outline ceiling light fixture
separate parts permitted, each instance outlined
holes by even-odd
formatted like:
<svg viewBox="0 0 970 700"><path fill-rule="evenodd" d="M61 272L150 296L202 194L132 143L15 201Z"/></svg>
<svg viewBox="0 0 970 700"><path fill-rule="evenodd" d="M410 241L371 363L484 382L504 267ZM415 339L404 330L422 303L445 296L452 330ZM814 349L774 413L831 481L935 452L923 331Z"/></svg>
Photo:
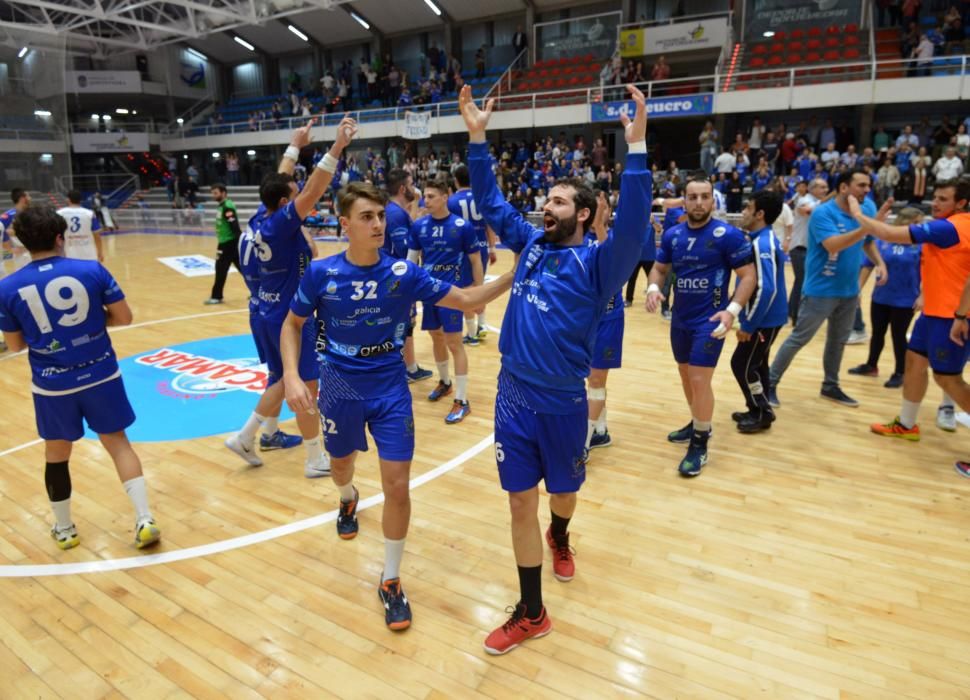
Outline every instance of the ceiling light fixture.
<svg viewBox="0 0 970 700"><path fill-rule="evenodd" d="M238 36L234 36L233 38L235 42L241 45L250 51L255 51L255 47L251 44L245 40Z"/></svg>
<svg viewBox="0 0 970 700"><path fill-rule="evenodd" d="M426 5L438 16L442 16L442 11L438 7L432 0L424 0Z"/></svg>
<svg viewBox="0 0 970 700"><path fill-rule="evenodd" d="M309 40L308 36L299 29L290 23L288 26L289 31L307 43Z"/></svg>
<svg viewBox="0 0 970 700"><path fill-rule="evenodd" d="M351 12L351 17L361 25L365 29L370 30L370 24L364 20L361 16L354 12Z"/></svg>

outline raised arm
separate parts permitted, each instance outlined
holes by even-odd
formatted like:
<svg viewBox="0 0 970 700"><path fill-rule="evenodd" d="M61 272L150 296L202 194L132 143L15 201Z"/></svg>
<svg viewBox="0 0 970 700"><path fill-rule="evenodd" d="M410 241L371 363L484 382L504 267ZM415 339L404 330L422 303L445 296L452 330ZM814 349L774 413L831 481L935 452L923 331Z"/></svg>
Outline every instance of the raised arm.
<svg viewBox="0 0 970 700"><path fill-rule="evenodd" d="M498 278L484 285L461 288L452 286L447 294L436 303L436 305L463 311L472 311L483 307L510 289L514 278L514 266L513 269L505 273Z"/></svg>
<svg viewBox="0 0 970 700"><path fill-rule="evenodd" d="M468 163L473 197L488 227L507 245L515 252L519 252L536 232L536 228L527 222L522 214L506 201L498 187L492 168L492 160L488 150L485 132L493 107L493 99L487 102L485 110L480 110L473 100L470 85L462 88L459 98L460 109L469 133L469 154Z"/></svg>
<svg viewBox="0 0 970 700"><path fill-rule="evenodd" d="M278 173L293 175L300 151L311 142L311 130L317 118L311 118L306 125L295 130L292 135L290 144L285 151L278 167Z"/></svg>
<svg viewBox="0 0 970 700"><path fill-rule="evenodd" d="M896 226L887 224L884 219L888 214L888 204L891 208L892 198L887 199L877 214L876 218L869 217L863 213L860 203L855 198L850 196L848 202L850 213L860 225L860 229L864 234L868 234L890 243L909 244L915 243L908 226Z"/></svg>
<svg viewBox="0 0 970 700"><path fill-rule="evenodd" d="M357 124L351 117L344 117L337 128L337 135L333 145L307 180L302 192L294 199L294 207L301 220L307 217L319 201L332 181L338 161L346 146L349 145L357 131Z"/></svg>

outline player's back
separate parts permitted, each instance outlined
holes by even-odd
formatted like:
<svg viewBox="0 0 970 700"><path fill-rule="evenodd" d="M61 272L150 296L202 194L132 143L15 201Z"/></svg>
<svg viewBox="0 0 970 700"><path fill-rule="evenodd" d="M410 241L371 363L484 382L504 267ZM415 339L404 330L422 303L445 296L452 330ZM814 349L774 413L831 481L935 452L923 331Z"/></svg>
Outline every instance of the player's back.
<svg viewBox="0 0 970 700"><path fill-rule="evenodd" d="M454 215L470 223L475 233L480 247L487 248L486 224L474 200L471 189L463 189L449 196L448 201L448 209Z"/></svg>
<svg viewBox="0 0 970 700"><path fill-rule="evenodd" d="M57 213L65 219L67 226L65 233L65 242L64 253L66 257L78 259L97 260L97 249L94 241L93 232L99 229L100 225L94 212L81 206L68 206L58 210Z"/></svg>
<svg viewBox="0 0 970 700"><path fill-rule="evenodd" d="M250 219L238 242L238 257L241 272L250 294L250 312L258 310L258 303L260 282L259 271L260 263L255 244L255 237L260 221L265 214L265 206L260 204L256 212Z"/></svg>
<svg viewBox="0 0 970 700"><path fill-rule="evenodd" d="M107 332L104 306L122 300L124 295L108 271L97 261L76 260L55 256L31 262L16 273L0 281L0 326L6 330L20 329L27 344L35 388L39 393L68 392L108 379L118 372L117 361Z"/></svg>
<svg viewBox="0 0 970 700"><path fill-rule="evenodd" d="M465 220L452 214L442 219L436 219L430 214L415 221L411 228L411 241L408 245L413 249L422 251L424 269L438 279L463 286L470 282L466 277L464 262L467 255L478 251L473 229Z"/></svg>
<svg viewBox="0 0 970 700"><path fill-rule="evenodd" d="M259 311L261 316L281 321L286 316L289 302L297 290L299 283L311 260L311 251L302 233L302 220L291 201L284 207L266 215L260 220L253 239L255 254L259 261Z"/></svg>
<svg viewBox="0 0 970 700"><path fill-rule="evenodd" d="M409 214L394 201L388 201L385 210L385 236L382 249L396 259L403 259L407 257L408 243L410 228L413 223Z"/></svg>

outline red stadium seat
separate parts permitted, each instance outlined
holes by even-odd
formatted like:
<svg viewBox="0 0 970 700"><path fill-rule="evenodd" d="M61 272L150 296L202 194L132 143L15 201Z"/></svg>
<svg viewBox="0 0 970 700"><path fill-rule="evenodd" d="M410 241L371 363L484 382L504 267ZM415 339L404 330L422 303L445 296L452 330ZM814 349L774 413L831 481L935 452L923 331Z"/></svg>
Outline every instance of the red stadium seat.
<svg viewBox="0 0 970 700"><path fill-rule="evenodd" d="M569 81L569 85L574 86L578 85L580 81L579 77L574 75Z"/></svg>
<svg viewBox="0 0 970 700"><path fill-rule="evenodd" d="M839 52L835 50L829 50L824 53L823 57L826 62L834 62L840 60Z"/></svg>
<svg viewBox="0 0 970 700"><path fill-rule="evenodd" d="M847 34L844 38L844 42L845 46L856 46L860 44L860 37L856 34Z"/></svg>
<svg viewBox="0 0 970 700"><path fill-rule="evenodd" d="M805 56L806 62L813 63L820 62L822 59L821 55L815 51L809 51Z"/></svg>
<svg viewBox="0 0 970 700"><path fill-rule="evenodd" d="M857 24L853 23L849 23L845 25L844 30L845 33L856 33L859 29Z"/></svg>
<svg viewBox="0 0 970 700"><path fill-rule="evenodd" d="M558 67L554 67L547 73L553 77L559 76L562 70ZM543 77L545 77L547 72L543 70Z"/></svg>
<svg viewBox="0 0 970 700"><path fill-rule="evenodd" d="M772 56L771 56L767 62L767 66L778 66L782 64L782 57L777 54Z"/></svg>
<svg viewBox="0 0 970 700"><path fill-rule="evenodd" d="M763 55L767 53L767 46L763 43L759 43L754 45L752 49L752 54L758 56Z"/></svg>
<svg viewBox="0 0 970 700"><path fill-rule="evenodd" d="M796 65L802 62L802 56L797 53L792 53L787 56L787 63L790 65Z"/></svg>
<svg viewBox="0 0 970 700"><path fill-rule="evenodd" d="M773 38L777 41L784 41L788 38L788 34L784 31L776 31Z"/></svg>
<svg viewBox="0 0 970 700"><path fill-rule="evenodd" d="M587 74L582 78L582 82L585 86L585 84L589 84L594 82L594 75L592 74Z"/></svg>
<svg viewBox="0 0 970 700"><path fill-rule="evenodd" d="M822 42L816 38L811 38L806 43L806 48L809 50L819 50L822 46Z"/></svg>
<svg viewBox="0 0 970 700"><path fill-rule="evenodd" d="M843 52L843 57L848 60L855 60L860 58L860 51L855 48L848 48Z"/></svg>
<svg viewBox="0 0 970 700"><path fill-rule="evenodd" d="M555 86L557 88L561 88L567 86L567 82L564 78L560 78L556 81Z"/></svg>
<svg viewBox="0 0 970 700"><path fill-rule="evenodd" d="M801 41L789 41L788 48L789 52L801 51L803 49L803 45Z"/></svg>
<svg viewBox="0 0 970 700"><path fill-rule="evenodd" d="M551 90L554 86L554 82L550 79L546 79L541 85L541 90Z"/></svg>
<svg viewBox="0 0 970 700"><path fill-rule="evenodd" d="M839 38L832 36L825 39L825 48L837 48L841 46L841 42Z"/></svg>
<svg viewBox="0 0 970 700"><path fill-rule="evenodd" d="M558 59L557 63L559 66L563 66L568 64L568 59L564 57L559 59Z"/></svg>
<svg viewBox="0 0 970 700"><path fill-rule="evenodd" d="M801 39L806 35L802 29L794 29L791 33L791 39Z"/></svg>
<svg viewBox="0 0 970 700"><path fill-rule="evenodd" d="M818 27L811 27L808 31L808 37L816 37L821 36L822 30Z"/></svg>
<svg viewBox="0 0 970 700"><path fill-rule="evenodd" d="M757 57L753 57L750 62L749 66L752 68L759 68L765 66L765 59L759 56Z"/></svg>
<svg viewBox="0 0 970 700"><path fill-rule="evenodd" d="M784 43L776 42L771 45L770 49L771 53L780 53L784 52L785 48Z"/></svg>
<svg viewBox="0 0 970 700"><path fill-rule="evenodd" d="M840 33L840 28L836 25L831 25L826 28L826 34L832 35L836 35Z"/></svg>

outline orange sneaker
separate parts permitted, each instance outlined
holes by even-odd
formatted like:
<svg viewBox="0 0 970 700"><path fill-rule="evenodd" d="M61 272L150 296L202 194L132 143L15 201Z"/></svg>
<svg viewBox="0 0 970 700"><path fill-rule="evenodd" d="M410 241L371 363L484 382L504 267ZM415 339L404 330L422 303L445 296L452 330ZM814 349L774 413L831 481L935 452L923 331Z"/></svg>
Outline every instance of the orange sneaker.
<svg viewBox="0 0 970 700"><path fill-rule="evenodd" d="M508 621L488 635L484 643L484 648L487 653L494 655L502 655L514 649L527 639L542 637L552 631L551 621L544 606L538 618L532 619L525 617L526 609L525 603L518 603L513 610L506 610L512 614Z"/></svg>
<svg viewBox="0 0 970 700"><path fill-rule="evenodd" d="M898 417L888 424L873 424L869 427L873 433L888 437L895 437L911 441L920 441L920 433L919 426L915 425L911 428L907 428L902 425Z"/></svg>
<svg viewBox="0 0 970 700"><path fill-rule="evenodd" d="M575 574L574 549L569 546L569 536L568 532L562 542L557 542L553 537L550 526L546 532L546 541L553 553L553 573L556 579L562 582L566 582L571 581Z"/></svg>

